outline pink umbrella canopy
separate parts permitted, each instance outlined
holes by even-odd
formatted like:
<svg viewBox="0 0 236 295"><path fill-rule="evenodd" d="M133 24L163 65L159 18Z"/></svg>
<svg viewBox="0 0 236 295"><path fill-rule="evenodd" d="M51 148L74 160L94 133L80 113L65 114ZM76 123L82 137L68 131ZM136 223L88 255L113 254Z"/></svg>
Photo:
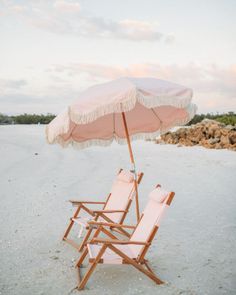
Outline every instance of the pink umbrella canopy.
<svg viewBox="0 0 236 295"><path fill-rule="evenodd" d="M164 133L173 127L186 124L192 119L196 111L196 106L191 103L192 95L192 90L183 86L166 81L153 78L121 78L107 83L94 86L81 93L76 101L70 105L67 109L50 122L46 129L46 134L48 143L58 143L64 146L71 144L81 148L93 145L109 145L114 139L119 143L126 143L126 134L123 122L122 113L124 111L131 140L139 138L146 139L156 138L160 133Z"/></svg>
<svg viewBox="0 0 236 295"><path fill-rule="evenodd" d="M152 139L176 126L184 125L192 119L196 112L196 106L191 103L192 97L192 90L183 86L170 82L153 78L135 78L127 77L91 87L81 93L76 101L54 119L49 124L46 128L46 136L49 144L58 143L63 146L74 145L80 148L96 145L109 145L114 140L120 143L128 143L131 161L135 170L134 159L130 142L130 139ZM136 191L136 203L137 217L139 217L137 190Z"/></svg>

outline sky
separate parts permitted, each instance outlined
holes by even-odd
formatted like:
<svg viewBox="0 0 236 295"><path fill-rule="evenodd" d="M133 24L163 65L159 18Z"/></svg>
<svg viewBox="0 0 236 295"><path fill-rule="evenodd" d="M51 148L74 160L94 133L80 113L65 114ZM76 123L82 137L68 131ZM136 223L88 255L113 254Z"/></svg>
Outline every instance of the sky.
<svg viewBox="0 0 236 295"><path fill-rule="evenodd" d="M168 80L192 88L194 93L193 100L198 105L198 113L236 111L236 0L95 0L0 0L0 113L10 114L29 113L58 113L75 100L79 93L90 86L124 76L151 77Z"/></svg>

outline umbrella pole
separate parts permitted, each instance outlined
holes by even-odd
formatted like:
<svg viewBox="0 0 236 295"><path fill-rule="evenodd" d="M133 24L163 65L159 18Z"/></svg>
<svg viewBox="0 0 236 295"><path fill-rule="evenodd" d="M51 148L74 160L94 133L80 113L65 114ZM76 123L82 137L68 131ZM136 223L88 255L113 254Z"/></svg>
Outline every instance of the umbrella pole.
<svg viewBox="0 0 236 295"><path fill-rule="evenodd" d="M132 149L129 134L127 124L125 114L126 113L122 112L122 117L125 130L126 137L129 151L130 157L131 162L133 167L133 171L135 176L135 189L136 207L136 211L137 221L139 221L140 216L139 209L138 192L137 178L135 166L135 163Z"/></svg>

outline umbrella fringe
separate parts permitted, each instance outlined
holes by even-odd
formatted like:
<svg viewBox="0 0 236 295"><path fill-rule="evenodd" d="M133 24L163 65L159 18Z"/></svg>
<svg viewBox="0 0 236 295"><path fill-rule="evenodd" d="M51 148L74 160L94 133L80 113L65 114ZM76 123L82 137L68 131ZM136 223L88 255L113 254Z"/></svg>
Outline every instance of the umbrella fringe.
<svg viewBox="0 0 236 295"><path fill-rule="evenodd" d="M190 104L192 96L192 90L189 89L190 93L183 95L182 97L178 96L178 101L175 97L161 96L155 96L145 95L135 88L127 94L125 100L116 104L113 103L100 106L91 112L82 114L73 110L73 107L70 107L68 111L69 116L72 121L77 124L86 124L94 121L100 117L113 113L118 113L127 112L131 110L135 107L136 103L138 102L148 108L151 108L169 105L178 108L186 108Z"/></svg>
<svg viewBox="0 0 236 295"><path fill-rule="evenodd" d="M133 141L134 140L142 139L147 140L151 140L155 139L162 134L166 133L168 131L172 128L176 126L181 126L186 124L193 118L195 114L197 109L196 105L192 104L191 104L186 107L187 114L186 118L180 120L178 119L172 122L171 126L167 126L169 127L159 130L153 132L141 133L130 135L130 139ZM83 149L92 146L109 146L114 141L118 142L118 144L126 144L127 142L126 138L120 138L115 135L113 135L113 137L109 139L105 140L101 139L93 139L82 142L77 142L72 139L70 139L66 141L62 139L62 138L58 136L53 142L53 144L57 143L64 147L71 145L75 148L79 149ZM47 129L46 132L47 134Z"/></svg>

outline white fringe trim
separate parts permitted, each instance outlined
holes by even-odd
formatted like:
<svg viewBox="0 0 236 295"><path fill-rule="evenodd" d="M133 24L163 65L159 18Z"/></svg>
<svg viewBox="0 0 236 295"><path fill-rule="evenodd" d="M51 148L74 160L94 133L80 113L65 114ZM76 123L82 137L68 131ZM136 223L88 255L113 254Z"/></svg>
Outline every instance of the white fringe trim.
<svg viewBox="0 0 236 295"><path fill-rule="evenodd" d="M69 108L69 116L71 120L77 124L86 124L94 121L100 117L104 116L111 113L116 113L127 112L131 110L135 107L136 103L138 102L148 108L152 108L161 106L166 105L172 106L178 108L185 108L191 103L192 95L192 90L189 89L188 95L180 96L176 99L175 97L161 96L146 96L135 88L126 95L126 100L115 104L114 103L103 105L98 107L92 111L88 113L83 114L76 112L71 108Z"/></svg>
<svg viewBox="0 0 236 295"><path fill-rule="evenodd" d="M153 132L139 133L131 135L130 134L130 139L131 141L141 139L146 140L150 140L155 139L162 134L166 133L167 132L172 128L176 126L181 126L187 124L194 116L197 110L197 108L195 104L189 104L186 108L187 114L186 118L181 120L175 120L172 124L172 125L165 129L159 129ZM78 149L83 149L92 146L109 146L114 140L119 144L126 144L128 139L124 138L120 138L115 135L113 135L113 137L109 139L106 140L102 139L95 139L89 140L82 142L77 142L72 140L74 139L69 139L68 141L64 141L61 137L57 137L54 141L53 143L57 143L64 147L64 148L69 146L70 145Z"/></svg>

